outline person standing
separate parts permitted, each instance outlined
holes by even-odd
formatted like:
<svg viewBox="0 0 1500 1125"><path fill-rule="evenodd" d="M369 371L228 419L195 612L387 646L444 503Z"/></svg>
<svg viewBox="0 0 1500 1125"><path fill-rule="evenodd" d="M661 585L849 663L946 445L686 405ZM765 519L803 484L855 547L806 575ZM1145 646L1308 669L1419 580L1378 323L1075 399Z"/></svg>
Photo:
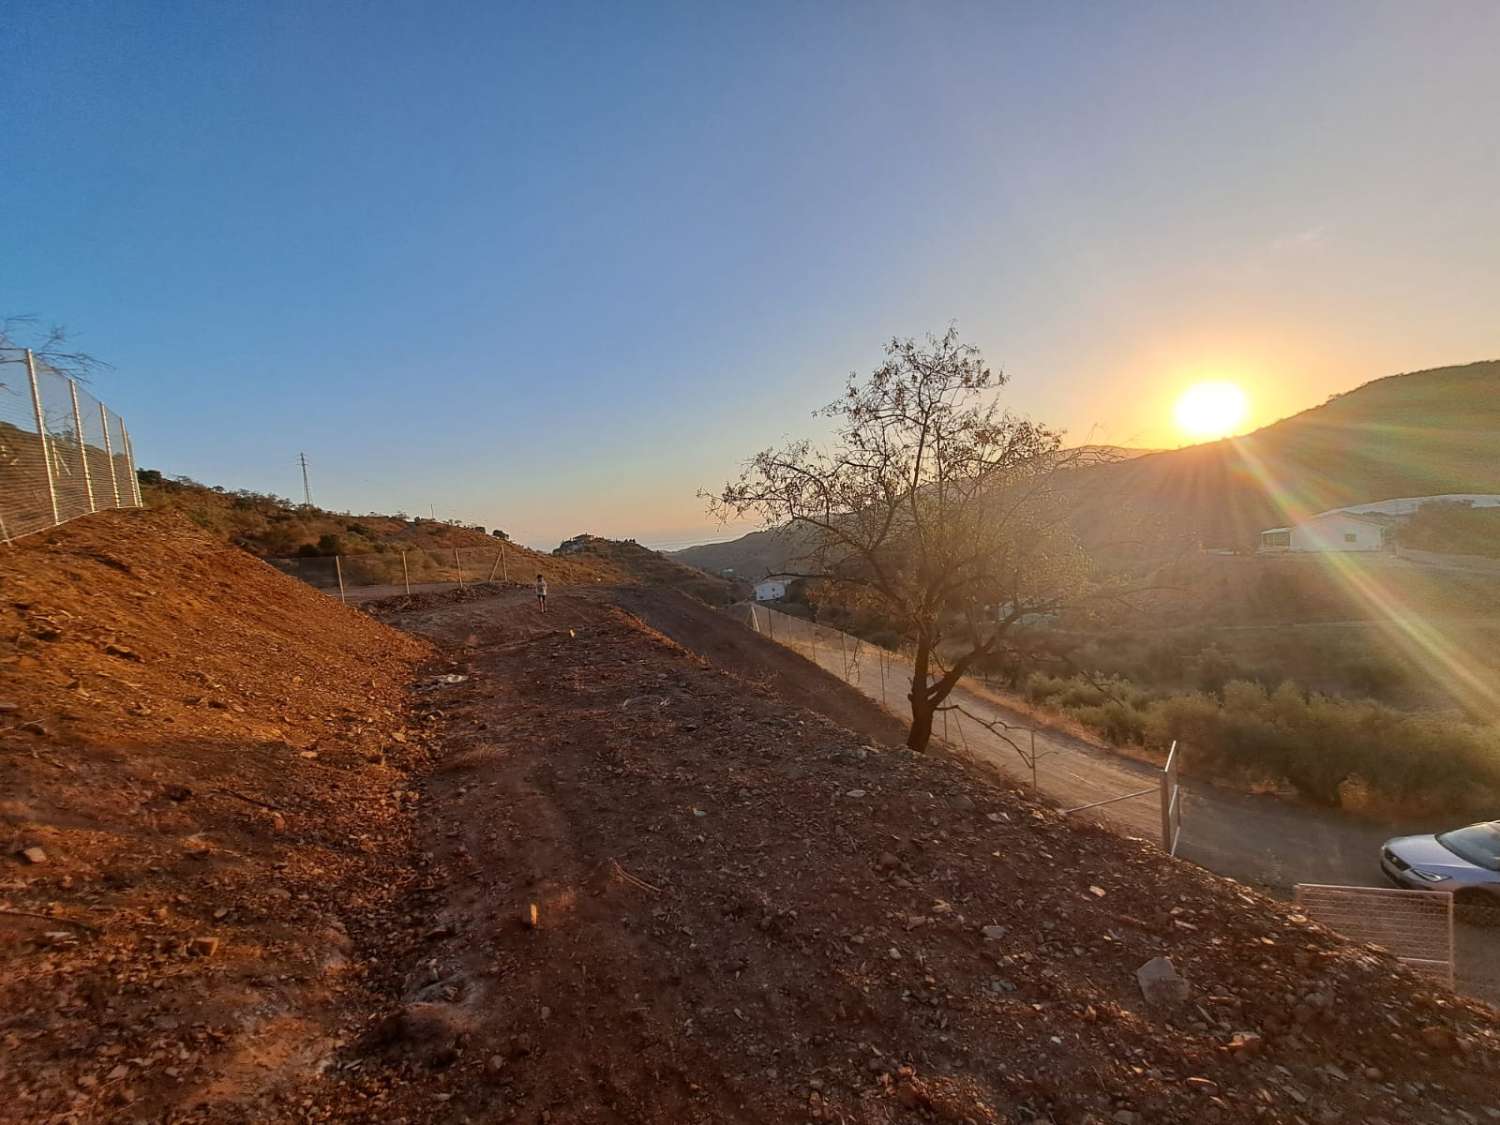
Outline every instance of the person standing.
<svg viewBox="0 0 1500 1125"><path fill-rule="evenodd" d="M536 577L535 587L536 595L541 612L546 612L547 586L544 576L539 572Z"/></svg>

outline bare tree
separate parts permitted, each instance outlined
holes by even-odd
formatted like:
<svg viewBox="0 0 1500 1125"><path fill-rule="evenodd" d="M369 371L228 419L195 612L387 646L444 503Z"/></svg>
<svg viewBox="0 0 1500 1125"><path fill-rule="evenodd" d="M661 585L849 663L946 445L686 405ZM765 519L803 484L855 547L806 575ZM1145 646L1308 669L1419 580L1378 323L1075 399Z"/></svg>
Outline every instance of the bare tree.
<svg viewBox="0 0 1500 1125"><path fill-rule="evenodd" d="M1018 625L1035 615L1054 613L1096 593L1088 560L1067 527L1068 508L1054 485L1058 474L1089 454L1062 449L1060 433L1003 410L995 394L1008 380L950 328L943 336L891 341L885 362L863 381L851 374L845 396L819 413L835 420L834 438L828 449L803 440L755 455L738 478L707 499L719 517L759 515L768 527L796 526L811 532L811 546L794 566L847 606L869 608L901 623L914 649L909 748L924 751L931 738L934 716L974 662L998 651Z"/></svg>
<svg viewBox="0 0 1500 1125"><path fill-rule="evenodd" d="M35 358L62 374L81 382L88 382L93 374L109 368L109 364L85 352L75 349L69 342L67 329L59 324L42 329L37 318L30 315L0 317L0 363L24 363L24 354L28 347Z"/></svg>

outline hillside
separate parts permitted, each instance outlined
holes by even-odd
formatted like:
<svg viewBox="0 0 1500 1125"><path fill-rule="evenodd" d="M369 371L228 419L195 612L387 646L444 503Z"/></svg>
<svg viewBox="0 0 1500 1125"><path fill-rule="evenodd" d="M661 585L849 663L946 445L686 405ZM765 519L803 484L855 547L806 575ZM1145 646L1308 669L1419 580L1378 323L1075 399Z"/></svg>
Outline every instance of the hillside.
<svg viewBox="0 0 1500 1125"><path fill-rule="evenodd" d="M1496 1013L1427 985L1379 951L1346 944L1288 907L1099 826L1070 821L974 766L941 754L915 755L846 729L809 706L858 713L850 688L822 676L801 707L776 694L763 668L795 658L748 631L737 642L765 650L744 677L687 653L595 590L560 593L544 618L521 589L482 599L451 592L387 611L422 640L340 606L171 513L130 511L92 516L14 546L0 622L10 676L0 736L7 848L0 950L1 1121L377 1121L896 1122L1262 1122L1482 1120L1500 1065ZM1155 956L1171 957L1188 995L1143 996L1135 971Z"/></svg>
<svg viewBox="0 0 1500 1125"><path fill-rule="evenodd" d="M1465 492L1500 492L1500 360L1384 377L1240 438L1131 457L1075 471L1068 479L1076 507L1074 525L1082 539L1104 555L1175 554L1185 546L1253 548L1262 529L1280 525L1300 514L1393 497ZM672 553L678 560L715 571L730 568L750 579L783 567L793 551L778 532L756 532L731 542L693 547Z"/></svg>
<svg viewBox="0 0 1500 1125"><path fill-rule="evenodd" d="M5 842L0 889L0 1120L11 1122L180 1120L171 1107L202 1103L194 1119L263 1120L240 1099L298 1077L335 1032L344 999L361 991L352 976L354 918L383 911L410 878L409 772L421 758L420 735L405 724L406 692L429 647L280 574L172 512L105 512L26 538L8 550L0 623L0 663L6 667L0 718L0 817Z"/></svg>
<svg viewBox="0 0 1500 1125"><path fill-rule="evenodd" d="M671 559L716 574L732 571L735 578L753 583L763 577L780 572L798 553L800 541L795 529L779 528L749 533L733 540L690 547L668 553Z"/></svg>
<svg viewBox="0 0 1500 1125"><path fill-rule="evenodd" d="M1075 526L1092 543L1130 542L1141 546L1177 544L1243 548L1255 546L1259 531L1307 514L1345 505L1402 496L1500 491L1500 360L1385 377L1366 384L1316 407L1240 438L1189 447L1080 471L1076 483L1080 503Z"/></svg>
<svg viewBox="0 0 1500 1125"><path fill-rule="evenodd" d="M308 562L286 567L310 582L331 576L331 556L343 555L352 578L383 582L401 581L401 552L407 552L412 581L452 580L447 572L454 549L461 552L468 566L497 556L503 543L482 529L419 517L373 514L354 516L298 505L277 496L212 487L183 479L171 480L149 471L142 474L142 494L148 509L178 513L193 523L260 558L304 559ZM619 582L627 577L598 557L566 559L504 541L510 579L525 581L540 573L556 584ZM319 559L329 560L320 570Z"/></svg>
<svg viewBox="0 0 1500 1125"><path fill-rule="evenodd" d="M677 589L711 605L727 605L748 595L748 586L743 582L711 573L642 546L633 540L611 540L582 533L564 542L553 554L566 560L602 566L621 573L630 580L645 586L669 587Z"/></svg>

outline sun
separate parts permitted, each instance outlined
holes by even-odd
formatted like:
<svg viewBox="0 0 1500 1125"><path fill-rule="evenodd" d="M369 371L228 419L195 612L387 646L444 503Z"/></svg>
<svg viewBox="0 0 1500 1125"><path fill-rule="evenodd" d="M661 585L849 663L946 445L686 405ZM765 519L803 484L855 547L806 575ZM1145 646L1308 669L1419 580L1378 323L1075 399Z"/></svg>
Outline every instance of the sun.
<svg viewBox="0 0 1500 1125"><path fill-rule="evenodd" d="M1175 404L1174 415L1179 430L1187 437L1199 440L1208 440L1225 437L1238 431L1246 417L1248 402L1244 391L1235 382L1209 381L1195 384L1182 393Z"/></svg>

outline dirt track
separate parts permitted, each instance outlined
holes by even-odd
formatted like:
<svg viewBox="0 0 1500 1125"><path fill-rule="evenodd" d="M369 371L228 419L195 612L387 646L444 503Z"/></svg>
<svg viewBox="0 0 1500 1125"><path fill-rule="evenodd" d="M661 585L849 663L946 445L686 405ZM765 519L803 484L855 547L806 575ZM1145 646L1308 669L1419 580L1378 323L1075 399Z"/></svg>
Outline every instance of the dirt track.
<svg viewBox="0 0 1500 1125"><path fill-rule="evenodd" d="M817 713L793 708L771 690L791 677L810 699L853 713L873 705L722 617L657 594L589 592L556 596L545 617L522 595L421 604L395 618L453 653L465 681L432 690L426 711L444 730L443 763L429 781L418 824L428 888L409 908L432 928L385 955L383 981L400 1006L345 1056L343 1076L316 1092L329 1111L422 1120L440 1098L445 1119L498 1119L514 1108L528 1121L1103 1121L1122 1110L1148 1121L1295 1120L1300 1098L1328 1106L1312 1067L1322 1054L1380 1050L1382 1075L1401 1060L1349 1031L1377 1017L1355 1014L1389 987L1389 967L1346 961L1272 904L1094 827L1066 825L945 757L878 749ZM1164 950L1226 1008L1198 1028L1142 1009L1134 967ZM755 655L758 684L705 665L613 608L611 597L711 651ZM1318 987L1341 997L1324 1018L1293 1025L1280 998ZM1223 1045L1239 1025L1280 1028L1263 1059L1233 1058ZM1373 1105L1386 1095L1359 1082L1338 1092L1339 1106ZM1318 986L1294 982L1298 956L1319 964ZM1256 1113L1247 1098L1258 1082L1278 1092ZM1256 949L1254 972L1240 950Z"/></svg>

